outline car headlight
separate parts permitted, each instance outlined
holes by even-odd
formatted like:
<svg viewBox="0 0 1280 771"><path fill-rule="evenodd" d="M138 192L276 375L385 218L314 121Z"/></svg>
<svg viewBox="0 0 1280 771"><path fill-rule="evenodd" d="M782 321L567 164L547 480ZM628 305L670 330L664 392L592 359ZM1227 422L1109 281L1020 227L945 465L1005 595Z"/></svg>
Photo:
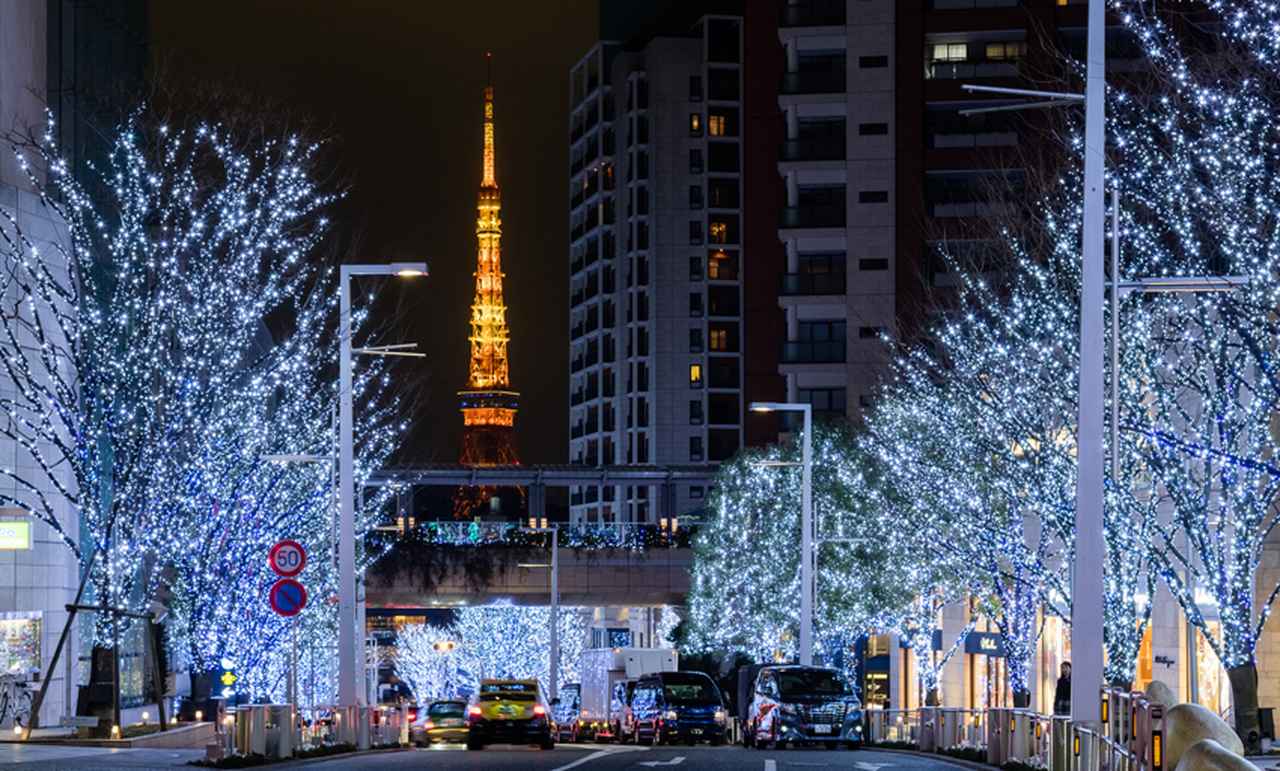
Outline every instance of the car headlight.
<svg viewBox="0 0 1280 771"><path fill-rule="evenodd" d="M714 714L714 718L715 722L720 723L724 723L727 718L727 713L723 710L717 710Z"/></svg>
<svg viewBox="0 0 1280 771"><path fill-rule="evenodd" d="M673 721L678 719L678 715L676 711L672 710L668 710L663 713L663 719L669 721Z"/></svg>

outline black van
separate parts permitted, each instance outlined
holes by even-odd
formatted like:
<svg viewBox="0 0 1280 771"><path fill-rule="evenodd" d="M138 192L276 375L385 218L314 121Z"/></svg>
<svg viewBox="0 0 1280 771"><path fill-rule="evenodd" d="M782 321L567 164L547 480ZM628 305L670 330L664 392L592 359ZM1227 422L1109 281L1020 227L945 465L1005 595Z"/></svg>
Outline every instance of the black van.
<svg viewBox="0 0 1280 771"><path fill-rule="evenodd" d="M863 716L860 701L836 669L794 665L770 665L760 668L757 674L743 732L743 744L747 747L782 747L788 744L823 744L833 748L842 744L852 749L860 747L863 740Z"/></svg>
<svg viewBox="0 0 1280 771"><path fill-rule="evenodd" d="M634 720L634 735L637 743L661 744L682 741L692 744L701 741L708 741L715 746L724 743L727 715L721 694L715 683L705 674L697 672L663 672L646 675L637 681L631 706Z"/></svg>

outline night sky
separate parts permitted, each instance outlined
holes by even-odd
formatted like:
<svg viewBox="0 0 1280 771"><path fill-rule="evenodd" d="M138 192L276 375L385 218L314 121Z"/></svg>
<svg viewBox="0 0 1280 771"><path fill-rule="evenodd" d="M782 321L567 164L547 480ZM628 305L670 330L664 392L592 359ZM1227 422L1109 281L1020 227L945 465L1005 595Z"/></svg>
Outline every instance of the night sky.
<svg viewBox="0 0 1280 771"><path fill-rule="evenodd" d="M404 380L422 388L402 462L455 462L458 456L460 421L455 394L466 380L468 317L473 290L475 201L480 174L481 100L486 78L484 52L492 50L497 116L497 174L503 197L503 253L513 387L523 393L517 431L522 460L527 463L563 463L567 456L568 281L567 232L567 71L596 39L597 9L594 0L447 2L432 0L225 0L217 3L151 2L152 60L171 82L196 81L249 90L313 120L334 142L341 173L351 180L348 197L334 217L336 226L360 235L360 257L367 261L427 259L432 276L407 288L385 289L378 307L405 320L384 342L417 341L428 358L400 360Z"/></svg>

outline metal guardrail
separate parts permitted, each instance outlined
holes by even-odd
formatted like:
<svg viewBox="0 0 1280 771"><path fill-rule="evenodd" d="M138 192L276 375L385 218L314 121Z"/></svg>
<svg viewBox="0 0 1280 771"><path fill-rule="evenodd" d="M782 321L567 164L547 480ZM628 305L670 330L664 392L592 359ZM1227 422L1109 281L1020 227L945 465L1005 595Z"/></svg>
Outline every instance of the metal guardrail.
<svg viewBox="0 0 1280 771"><path fill-rule="evenodd" d="M1101 721L1074 724L1067 716L1049 716L1028 709L990 708L985 710L942 707L927 707L912 709L870 709L865 713L867 741L872 744L900 743L913 745L921 751L944 753L968 749L985 751L987 763L997 767L1013 762L1050 771L1164 771L1164 705L1151 702L1141 693L1105 688L1101 693Z"/></svg>

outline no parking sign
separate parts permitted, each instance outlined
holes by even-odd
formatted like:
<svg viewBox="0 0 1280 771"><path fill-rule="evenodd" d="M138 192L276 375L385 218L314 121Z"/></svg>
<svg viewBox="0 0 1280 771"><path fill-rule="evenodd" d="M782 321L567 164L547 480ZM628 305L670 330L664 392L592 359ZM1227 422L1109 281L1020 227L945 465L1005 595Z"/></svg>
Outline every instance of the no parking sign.
<svg viewBox="0 0 1280 771"><path fill-rule="evenodd" d="M291 617L297 615L305 607L307 600L307 593L302 584L295 580L288 578L284 578L277 581L272 587L269 594L269 599L272 609L278 614L285 617Z"/></svg>

